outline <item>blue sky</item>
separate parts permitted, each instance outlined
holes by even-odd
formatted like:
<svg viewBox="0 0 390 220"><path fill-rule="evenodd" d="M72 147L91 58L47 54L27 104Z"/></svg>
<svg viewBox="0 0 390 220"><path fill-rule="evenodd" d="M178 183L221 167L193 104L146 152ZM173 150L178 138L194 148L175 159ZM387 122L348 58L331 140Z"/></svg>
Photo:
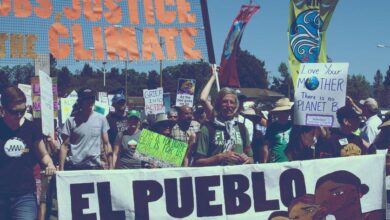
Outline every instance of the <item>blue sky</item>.
<svg viewBox="0 0 390 220"><path fill-rule="evenodd" d="M384 75L390 64L390 48L377 48L376 44L383 44L390 45L390 0L373 0L369 1L355 0L339 0L338 4L327 32L327 48L328 54L333 60L333 62L346 62L350 63L349 74L363 74L369 82L373 81L373 76L379 68ZM287 63L287 24L289 4L289 0L258 0L254 2L260 4L260 9L252 18L246 29L241 42L241 48L247 50L258 58L265 61L266 68L273 75L279 76L277 69L281 62ZM249 0L209 0L208 3L213 39L215 53L217 62L219 62L223 47L224 41L229 30L231 23L236 16L241 5L249 3Z"/></svg>

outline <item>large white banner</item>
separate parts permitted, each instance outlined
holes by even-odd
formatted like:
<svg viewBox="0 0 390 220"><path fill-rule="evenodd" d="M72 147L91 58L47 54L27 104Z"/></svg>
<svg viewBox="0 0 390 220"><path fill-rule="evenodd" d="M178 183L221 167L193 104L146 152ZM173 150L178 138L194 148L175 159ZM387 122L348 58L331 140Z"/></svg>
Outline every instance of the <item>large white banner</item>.
<svg viewBox="0 0 390 220"><path fill-rule="evenodd" d="M331 127L339 127L336 116L336 111L345 105L347 82L348 69L349 65L348 63L302 63L300 69L295 90L294 101L294 123L298 125L320 126Z"/></svg>
<svg viewBox="0 0 390 220"><path fill-rule="evenodd" d="M314 215L320 219L362 219L361 216L383 214L385 206L384 189L385 155L370 155L330 159L321 159L308 161L234 166L221 166L198 168L177 168L103 171L65 171L57 173L57 181L59 213L59 220L86 219L108 220L143 219L259 219L266 219L275 214L294 216L295 219L312 219Z"/></svg>
<svg viewBox="0 0 390 220"><path fill-rule="evenodd" d="M144 89L143 91L143 95L145 102L145 113L146 115L153 114L165 113L165 109L163 101L163 88L158 88L156 89L150 90Z"/></svg>
<svg viewBox="0 0 390 220"><path fill-rule="evenodd" d="M39 73L40 93L41 109L42 127L42 131L44 135L49 135L49 134L54 138L55 129L54 126L54 118L53 93L52 80L48 74L40 70Z"/></svg>

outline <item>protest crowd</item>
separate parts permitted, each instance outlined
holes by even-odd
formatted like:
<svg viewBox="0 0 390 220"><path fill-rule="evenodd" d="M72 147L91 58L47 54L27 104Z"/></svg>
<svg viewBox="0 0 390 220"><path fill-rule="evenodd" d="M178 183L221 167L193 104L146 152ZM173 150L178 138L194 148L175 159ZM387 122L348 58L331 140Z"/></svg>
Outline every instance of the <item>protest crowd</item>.
<svg viewBox="0 0 390 220"><path fill-rule="evenodd" d="M390 217L390 190L385 193L385 169L390 176L390 111L382 115L378 101L371 97L356 101L347 95L348 63L328 63L325 46L325 33L337 1L290 1L289 36L289 58L293 95L281 96L267 104L243 94L237 74L236 56L245 26L260 7L252 3L243 5L226 39L220 67L216 67L210 36L206 1L193 2L178 0L164 1L145 1L139 7L136 1L127 1L131 25L127 27L123 22L120 1L104 1L104 11L101 1L84 1L83 14L87 20L79 24L82 10L79 1L72 1L74 9L58 1L56 9L65 10L50 18L53 8L50 1L37 1L42 7L35 6L33 10L41 20L48 21L49 42L44 65L38 66L38 54L26 54L26 58L34 58L36 71L31 81L28 92L18 85L8 85L0 90L0 220L47 220L60 218L109 220L134 218L142 220L161 215L166 219L206 219L228 219L228 215L267 215L268 220L384 220L386 215ZM196 79L178 79L177 101L165 101L162 83L163 77L160 69L161 84L158 89L143 88L144 106L136 108L128 97L127 72L128 61L160 62L161 69L163 60L175 61L180 55L186 62L203 60L207 52L210 65L210 78L202 87L199 97L195 94ZM50 78L50 59L48 54L59 60L97 60L103 62L104 88L106 83L105 55L111 61L125 61L125 89L117 88L108 94L107 88L97 91L80 83L68 97L58 97L56 77ZM8 14L12 7L9 0L0 4L1 17L30 17L32 6L23 1L14 1L14 13ZM11 53L22 52L23 48L15 42L26 37L27 52L34 53L36 35L10 34ZM82 37L87 22L93 23L91 36L84 39L95 46L87 50ZM362 158L367 158L365 162L380 158L370 167L356 172L360 164L353 163ZM113 174L127 177L111 182L107 178ZM5 46L0 44L0 58L5 57ZM99 26L102 16L108 23L104 28ZM329 166L309 167L324 163L329 160ZM78 182L86 175L91 182ZM139 29L139 14L145 24ZM11 54L11 58L22 58L22 54ZM68 22L73 34L61 22ZM70 36L74 46L64 40ZM303 34L302 27L313 32ZM68 176L69 183L59 183ZM9 38L2 33L2 42ZM307 44L317 45L306 49Z"/></svg>
<svg viewBox="0 0 390 220"><path fill-rule="evenodd" d="M390 115L386 114L383 122L378 113L379 106L373 98L357 101L347 97L345 106L337 109L337 118L340 128L293 125L293 102L287 98L282 98L276 101L271 109L261 109L259 103L247 101L245 95L240 95L239 90L226 87L221 89L215 97L209 99L210 88L216 76L212 74L208 83L203 90L198 104L193 108L186 105L177 107L173 105L169 112L157 114L154 118L142 116L140 111L127 108L125 96L121 94L115 94L112 99L112 111L106 116L94 111L96 92L88 88L80 89L70 117L60 126L56 127L55 134L43 135L40 126L40 119L33 119L30 112L31 106L26 106L26 97L21 90L13 86L3 89L1 97L0 142L6 150L0 154L1 175L9 177L3 179L0 184L0 212L1 220L11 216L15 219L19 216L29 216L25 219L34 219L38 212L40 220L47 218L52 207L51 201L54 193L55 181L52 177L56 169L60 171L79 170L124 169L150 169L161 168L158 163L143 160L135 155L142 131L146 129L164 136L185 143L187 147L181 167L198 166L218 166L271 163L386 153L389 146ZM37 205L35 193L39 193L39 205ZM34 179L41 184L36 185ZM13 173L16 168L19 172Z"/></svg>

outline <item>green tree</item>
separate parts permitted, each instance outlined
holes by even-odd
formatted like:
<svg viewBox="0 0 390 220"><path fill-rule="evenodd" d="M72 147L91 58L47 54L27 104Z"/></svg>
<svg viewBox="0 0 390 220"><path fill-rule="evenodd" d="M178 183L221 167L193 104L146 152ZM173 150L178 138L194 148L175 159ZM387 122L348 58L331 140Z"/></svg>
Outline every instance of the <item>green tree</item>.
<svg viewBox="0 0 390 220"><path fill-rule="evenodd" d="M347 82L347 95L350 96L353 100L357 100L365 99L371 96L370 87L370 85L363 75L351 75L353 76L348 75Z"/></svg>
<svg viewBox="0 0 390 220"><path fill-rule="evenodd" d="M383 84L384 86L383 101L383 107L388 108L390 108L390 65L386 73L385 79Z"/></svg>
<svg viewBox="0 0 390 220"><path fill-rule="evenodd" d="M268 84L269 84L267 80L268 74L267 70L265 68L265 62L260 60L246 50L239 49L237 55L237 70L240 82L241 87L246 88L268 88Z"/></svg>
<svg viewBox="0 0 390 220"><path fill-rule="evenodd" d="M384 96L385 88L383 82L383 76L380 70L377 70L377 71L374 77L373 90L373 94L374 98L378 101L380 107L384 105Z"/></svg>
<svg viewBox="0 0 390 220"><path fill-rule="evenodd" d="M279 92L283 94L287 97L291 99L292 99L294 95L294 90L291 75L288 70L287 64L283 62L279 65L278 70L281 75L281 78L277 78L275 77L273 78L273 82L271 87L271 91L272 90Z"/></svg>

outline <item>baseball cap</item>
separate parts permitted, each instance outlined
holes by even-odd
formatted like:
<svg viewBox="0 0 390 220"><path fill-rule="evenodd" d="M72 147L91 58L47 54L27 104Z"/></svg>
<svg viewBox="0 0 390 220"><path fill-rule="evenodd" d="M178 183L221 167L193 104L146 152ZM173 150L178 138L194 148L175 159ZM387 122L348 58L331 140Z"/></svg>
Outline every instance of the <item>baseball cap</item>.
<svg viewBox="0 0 390 220"><path fill-rule="evenodd" d="M80 100L91 99L93 99L91 98L96 99L96 95L95 91L89 88L84 88L80 89L77 93L79 101Z"/></svg>
<svg viewBox="0 0 390 220"><path fill-rule="evenodd" d="M129 118L131 117L135 117L139 119L140 119L140 112L136 110L129 110L127 114L128 119Z"/></svg>
<svg viewBox="0 0 390 220"><path fill-rule="evenodd" d="M125 101L126 100L124 95L122 94L115 94L113 98L112 99L112 104L115 104L121 101Z"/></svg>

